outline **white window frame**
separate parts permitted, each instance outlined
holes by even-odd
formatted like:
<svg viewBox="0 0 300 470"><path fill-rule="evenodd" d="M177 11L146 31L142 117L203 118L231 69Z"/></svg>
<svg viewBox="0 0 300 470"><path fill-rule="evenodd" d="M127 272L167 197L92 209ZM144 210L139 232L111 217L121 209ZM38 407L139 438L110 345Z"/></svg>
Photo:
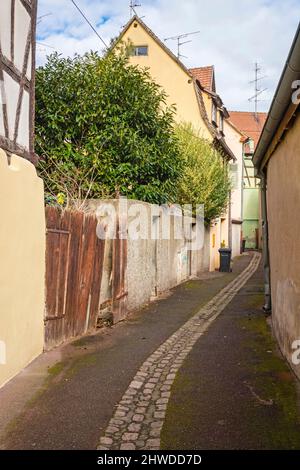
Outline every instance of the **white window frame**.
<svg viewBox="0 0 300 470"><path fill-rule="evenodd" d="M137 46L132 46L131 54L130 55L134 57L145 57L149 55L149 47L146 45L139 45ZM145 54L141 54L140 55L139 50L144 49L146 50L146 52Z"/></svg>

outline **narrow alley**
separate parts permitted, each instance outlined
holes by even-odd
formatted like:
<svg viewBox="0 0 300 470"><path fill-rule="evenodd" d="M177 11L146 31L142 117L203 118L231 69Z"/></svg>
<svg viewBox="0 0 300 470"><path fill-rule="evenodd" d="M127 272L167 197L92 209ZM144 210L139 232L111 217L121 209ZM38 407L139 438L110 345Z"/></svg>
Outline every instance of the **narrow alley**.
<svg viewBox="0 0 300 470"><path fill-rule="evenodd" d="M183 2L160 0L0 0L0 466L64 466L137 468L141 465L234 466L265 464L300 465L300 234L297 220L300 204L300 0L187 0Z"/></svg>
<svg viewBox="0 0 300 470"><path fill-rule="evenodd" d="M260 253L249 251L235 261L233 273L204 274L202 279L190 281L174 289L169 296L151 304L116 326L72 342L46 354L38 359L0 391L1 408L0 413L1 449L160 449L296 449L300 436L297 382L278 351L272 336L268 320L262 312L263 288Z"/></svg>

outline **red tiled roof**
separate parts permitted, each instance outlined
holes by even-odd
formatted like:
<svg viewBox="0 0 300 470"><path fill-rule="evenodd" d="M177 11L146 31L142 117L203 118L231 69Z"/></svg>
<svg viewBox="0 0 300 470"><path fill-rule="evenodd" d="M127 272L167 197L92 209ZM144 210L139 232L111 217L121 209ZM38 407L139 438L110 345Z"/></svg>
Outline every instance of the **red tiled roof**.
<svg viewBox="0 0 300 470"><path fill-rule="evenodd" d="M193 68L189 70L192 75L193 75L195 79L199 80L202 87L212 92L214 92L214 66L205 66L207 67L203 67Z"/></svg>
<svg viewBox="0 0 300 470"><path fill-rule="evenodd" d="M257 119L254 113L250 112L229 111L230 116L229 119L234 125L236 127L243 133L254 140L255 146L256 146L258 142L267 117L267 113L257 113Z"/></svg>

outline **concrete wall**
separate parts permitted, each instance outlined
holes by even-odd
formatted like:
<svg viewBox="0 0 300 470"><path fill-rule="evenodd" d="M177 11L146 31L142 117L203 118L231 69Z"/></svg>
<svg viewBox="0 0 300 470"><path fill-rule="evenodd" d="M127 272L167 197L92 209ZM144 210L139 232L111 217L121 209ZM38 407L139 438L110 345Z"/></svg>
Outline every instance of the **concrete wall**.
<svg viewBox="0 0 300 470"><path fill-rule="evenodd" d="M45 223L43 181L37 175L34 166L23 158L12 156L10 166L8 163L6 153L0 149L0 211L1 217L0 240L0 341L2 352L0 359L0 386L15 375L38 355L43 351L44 327L43 321L44 309L45 247Z"/></svg>
<svg viewBox="0 0 300 470"><path fill-rule="evenodd" d="M196 130L203 137L211 141L212 137L201 117L193 81L187 72L182 69L175 60L172 59L157 43L141 25L136 22L127 30L122 39L124 43L130 42L136 46L148 46L148 56L130 57L130 60L133 65L137 65L148 68L153 78L165 91L167 95L167 103L170 105L176 105L177 109L176 120L179 122L191 122Z"/></svg>
<svg viewBox="0 0 300 470"><path fill-rule="evenodd" d="M128 240L128 263L127 276L128 298L128 307L130 311L148 302L156 296L205 271L209 270L209 241L208 230L205 231L204 242L204 246L198 250L189 250L187 240L183 239L177 241L175 227L179 228L181 224L181 219L175 216L171 217L170 224L170 230L171 236L169 240L163 239L162 230L162 226L164 223L163 215L160 211L160 217L153 217L150 213L150 208L154 209L154 213L158 210L157 206L153 206L143 203L143 207L148 210L148 228L152 227L153 233L158 233L158 239L153 241L150 237L148 240Z"/></svg>
<svg viewBox="0 0 300 470"><path fill-rule="evenodd" d="M132 212L128 219L128 223L140 216L141 224L139 228L140 235L145 235L145 239L134 240L129 237L128 242L127 277L128 299L128 309L133 310L148 302L152 296L156 294L157 280L157 267L158 245L158 241L151 239L151 232L154 228L155 222L151 215L151 205L146 203L138 204L139 212ZM132 208L136 201L127 201Z"/></svg>
<svg viewBox="0 0 300 470"><path fill-rule="evenodd" d="M133 239L129 233L127 243L128 249L126 283L128 294L128 310L131 311L138 308L147 303L158 295L172 288L190 278L209 270L210 258L210 229L205 229L203 246L197 250L192 251L188 249L188 243L186 239L177 239L176 234L182 222L177 216L170 216L170 237L166 240L165 231L167 222L165 218L165 212L158 206L138 201L128 200L128 224L140 218L141 223L137 225L140 235L138 239ZM106 240L106 246L100 303L106 308L105 303L111 299L112 240ZM111 203L116 209L117 205L116 199L108 201L88 201L88 210L95 213L100 203ZM136 206L138 212L134 212Z"/></svg>
<svg viewBox="0 0 300 470"><path fill-rule="evenodd" d="M300 120L299 114L294 125L286 134L284 139L277 148L268 164L267 175L267 193L269 228L269 245L271 265L272 311L274 330L282 350L290 362L293 351L292 345L295 340L300 340L300 228L297 222L300 204ZM299 377L300 377L300 366L292 365Z"/></svg>

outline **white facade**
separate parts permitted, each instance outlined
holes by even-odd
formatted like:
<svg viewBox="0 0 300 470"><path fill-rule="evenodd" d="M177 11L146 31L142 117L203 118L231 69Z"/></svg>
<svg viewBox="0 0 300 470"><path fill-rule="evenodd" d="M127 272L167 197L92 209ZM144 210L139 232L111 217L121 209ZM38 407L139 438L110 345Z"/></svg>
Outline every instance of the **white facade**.
<svg viewBox="0 0 300 470"><path fill-rule="evenodd" d="M230 165L232 181L231 204L231 232L232 230L231 238L232 256L234 257L240 255L241 251L242 227L243 185L243 144L242 139L243 135L231 124L229 120L224 121L224 130L226 142L236 157L236 162L234 162Z"/></svg>

